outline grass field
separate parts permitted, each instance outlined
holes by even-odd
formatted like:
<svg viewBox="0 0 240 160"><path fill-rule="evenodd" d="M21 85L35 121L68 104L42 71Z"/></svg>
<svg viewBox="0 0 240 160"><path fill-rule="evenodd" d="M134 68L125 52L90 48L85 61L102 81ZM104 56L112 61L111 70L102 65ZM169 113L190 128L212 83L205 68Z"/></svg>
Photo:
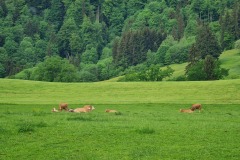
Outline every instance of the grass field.
<svg viewBox="0 0 240 160"><path fill-rule="evenodd" d="M86 160L110 160L114 159L129 160L137 160L186 159L214 159L219 160L224 159L239 159L240 155L240 80L230 80L199 82L164 82L130 83L103 82L95 83L56 83L38 82L18 80L0 79L0 159L8 160L17 159L32 159L37 160L48 159L53 160L57 159ZM82 107L85 103L94 105L96 109L92 112L84 114L70 113L71 112L52 113L51 109L56 106L61 102L68 102L71 109L72 108ZM192 114L179 113L179 108L188 108L193 103L203 103L203 111L199 113L198 110ZM106 108L119 110L122 114L110 114L104 112Z"/></svg>

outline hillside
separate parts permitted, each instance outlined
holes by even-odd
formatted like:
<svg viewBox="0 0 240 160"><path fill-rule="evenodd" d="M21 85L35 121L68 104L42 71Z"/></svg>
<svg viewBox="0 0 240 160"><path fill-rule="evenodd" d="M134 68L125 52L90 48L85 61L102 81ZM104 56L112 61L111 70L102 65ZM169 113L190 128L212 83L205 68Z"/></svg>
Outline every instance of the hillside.
<svg viewBox="0 0 240 160"><path fill-rule="evenodd" d="M240 2L237 0L205 0L201 1L197 0L183 0L179 1L173 0L117 0L113 1L109 0L100 1L86 0L41 0L37 1L21 0L10 1L0 0L0 78L6 77L20 79L57 82L92 82L105 80L122 75L130 68L137 65L145 63L150 64L177 64L187 62L189 55L189 51L194 44L197 50L192 50L191 54L195 55L200 51L202 60L208 55L213 55L214 59L218 57L219 51L232 49L235 43L240 37ZM206 39L200 39L206 37Z"/></svg>
<svg viewBox="0 0 240 160"><path fill-rule="evenodd" d="M225 76L224 79L240 79L240 67L239 63L240 59L240 51L236 49L232 49L234 50L228 50L223 52L219 58L219 59L221 63L221 67L228 69L229 69L229 74L226 78ZM169 65L174 71L173 75L171 77L163 79L166 81L170 80L175 79L180 76L183 76L185 73L185 68L187 64L188 63L184 63L180 64L173 64ZM118 78L122 78L122 76L120 77L116 77L106 81L107 82L116 82L120 79ZM161 68L164 69L166 69L166 67Z"/></svg>
<svg viewBox="0 0 240 160"><path fill-rule="evenodd" d="M203 82L197 81L191 82L187 81L183 82L120 82L106 82L84 83L55 83L19 80L0 79L0 104L49 104L50 107L56 105L61 102L67 102L70 104L123 104L121 105L136 103L136 104L153 103L184 104L198 103L207 104L240 104L239 94L240 96L240 79L234 80L205 81Z"/></svg>
<svg viewBox="0 0 240 160"><path fill-rule="evenodd" d="M222 67L229 69L229 76L226 77L226 79L240 79L240 50L231 50L227 51L223 52L224 53L220 56L220 60L222 64Z"/></svg>
<svg viewBox="0 0 240 160"><path fill-rule="evenodd" d="M229 50L225 51L220 55L219 59L221 63L221 67L228 69L229 69L229 75L224 79L240 79L240 51L236 49L232 50ZM182 63L184 64L176 64L170 65L175 71L170 79L173 78L173 79L179 76L184 75L185 71L185 66L186 68L187 63Z"/></svg>

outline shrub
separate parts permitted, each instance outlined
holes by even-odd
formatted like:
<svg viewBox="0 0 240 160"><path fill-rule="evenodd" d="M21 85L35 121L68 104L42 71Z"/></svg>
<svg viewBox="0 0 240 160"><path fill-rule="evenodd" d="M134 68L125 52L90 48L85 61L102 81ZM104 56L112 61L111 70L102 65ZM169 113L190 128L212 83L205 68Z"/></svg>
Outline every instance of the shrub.
<svg viewBox="0 0 240 160"><path fill-rule="evenodd" d="M71 65L67 59L62 59L61 57L57 56L53 56L51 57L47 57L44 62L40 63L36 66L36 68L31 75L31 79L34 80L44 81L57 82L73 82L77 80L77 72L74 66L72 64Z"/></svg>
<svg viewBox="0 0 240 160"><path fill-rule="evenodd" d="M217 80L221 79L225 76L228 76L228 70L220 67L220 62L212 57L213 56L207 55L205 59L200 61L188 68L187 73L186 71L187 79L190 80L194 81L205 80Z"/></svg>
<svg viewBox="0 0 240 160"><path fill-rule="evenodd" d="M240 49L240 39L236 41L234 47L236 49Z"/></svg>

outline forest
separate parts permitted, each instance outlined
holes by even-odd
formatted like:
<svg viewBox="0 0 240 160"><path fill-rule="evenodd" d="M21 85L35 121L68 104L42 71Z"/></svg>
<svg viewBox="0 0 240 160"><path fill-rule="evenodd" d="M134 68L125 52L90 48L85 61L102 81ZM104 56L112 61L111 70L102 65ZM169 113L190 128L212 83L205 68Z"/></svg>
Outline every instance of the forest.
<svg viewBox="0 0 240 160"><path fill-rule="evenodd" d="M125 0L9 0L0 0L0 78L13 78L31 80L55 82L93 82L107 80L114 77L123 76L122 81L161 81L163 78L171 76L174 71L169 65L179 63L188 63L184 77L178 77L182 80L215 80L220 79L228 74L228 70L220 67L221 65L218 59L222 51L240 47L240 0ZM160 68L164 66L168 66L165 71Z"/></svg>

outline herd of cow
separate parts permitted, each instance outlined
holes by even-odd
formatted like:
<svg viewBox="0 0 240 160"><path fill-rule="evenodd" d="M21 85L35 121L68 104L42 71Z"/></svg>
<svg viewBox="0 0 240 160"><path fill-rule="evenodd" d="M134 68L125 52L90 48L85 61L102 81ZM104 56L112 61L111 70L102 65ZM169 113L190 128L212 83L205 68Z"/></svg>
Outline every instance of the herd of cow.
<svg viewBox="0 0 240 160"><path fill-rule="evenodd" d="M94 106L90 105L86 105L81 108L71 109L68 108L68 104L66 103L60 103L59 106L59 110L58 110L55 108L52 109L52 112L58 112L64 110L69 112L82 113L90 112L95 109ZM193 104L190 109L180 109L180 112L187 113L192 113L196 110L198 109L199 111L200 112L202 108L202 105L200 104ZM106 109L105 112L113 113L117 113L119 111L115 110Z"/></svg>
<svg viewBox="0 0 240 160"><path fill-rule="evenodd" d="M59 110L58 110L55 108L52 109L52 112L58 112L64 110L69 112L82 113L90 112L95 109L94 106L90 105L86 105L81 108L71 109L68 108L68 104L66 103L60 103L59 106ZM105 112L117 113L119 111L107 109L106 108Z"/></svg>

